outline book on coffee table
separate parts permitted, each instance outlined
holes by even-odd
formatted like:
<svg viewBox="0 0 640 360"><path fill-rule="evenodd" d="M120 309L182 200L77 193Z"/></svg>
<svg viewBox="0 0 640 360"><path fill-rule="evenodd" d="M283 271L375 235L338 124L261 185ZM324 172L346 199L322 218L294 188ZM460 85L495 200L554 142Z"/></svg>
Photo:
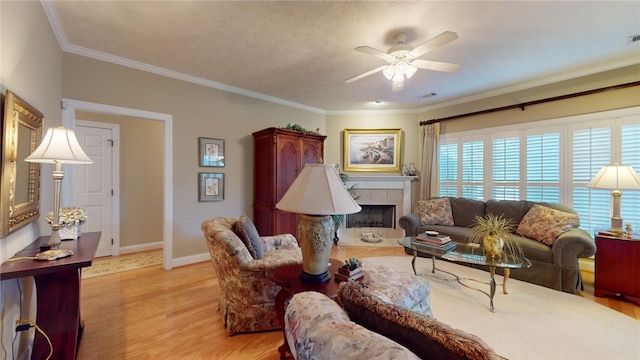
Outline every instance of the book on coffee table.
<svg viewBox="0 0 640 360"><path fill-rule="evenodd" d="M452 240L449 236L443 235L428 235L424 233L423 233L416 235L416 240L418 241L427 243L435 245L443 245L448 243L452 241Z"/></svg>
<svg viewBox="0 0 640 360"><path fill-rule="evenodd" d="M360 271L354 274L348 275L338 272L337 271L334 275L336 281L343 281L356 280L361 278L365 275L364 271Z"/></svg>
<svg viewBox="0 0 640 360"><path fill-rule="evenodd" d="M417 250L424 249L424 250L439 254L444 254L451 250L452 250L456 247L456 243L451 241L441 245L436 245L421 241L417 240L413 243L417 245Z"/></svg>

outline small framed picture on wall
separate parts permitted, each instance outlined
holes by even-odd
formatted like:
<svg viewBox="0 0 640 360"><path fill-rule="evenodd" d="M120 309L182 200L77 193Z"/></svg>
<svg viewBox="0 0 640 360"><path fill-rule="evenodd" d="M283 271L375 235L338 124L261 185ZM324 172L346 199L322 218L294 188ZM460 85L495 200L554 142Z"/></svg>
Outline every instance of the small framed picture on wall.
<svg viewBox="0 0 640 360"><path fill-rule="evenodd" d="M224 140L218 139L199 137L199 166L204 167L224 167Z"/></svg>
<svg viewBox="0 0 640 360"><path fill-rule="evenodd" d="M218 201L224 201L224 173L214 173L200 172L199 175L199 202Z"/></svg>

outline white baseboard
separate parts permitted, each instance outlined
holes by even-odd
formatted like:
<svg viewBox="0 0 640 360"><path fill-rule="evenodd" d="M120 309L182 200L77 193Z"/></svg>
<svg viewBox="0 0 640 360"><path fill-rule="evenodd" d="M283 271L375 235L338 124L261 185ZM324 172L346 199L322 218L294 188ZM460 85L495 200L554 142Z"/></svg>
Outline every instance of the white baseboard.
<svg viewBox="0 0 640 360"><path fill-rule="evenodd" d="M159 249L163 249L163 243L161 240L160 242L144 243L146 244L135 245L123 247L120 248L120 254L125 254L144 251Z"/></svg>
<svg viewBox="0 0 640 360"><path fill-rule="evenodd" d="M186 266L187 265L198 263L211 260L211 255L207 252L205 253L204 253L172 259L172 267Z"/></svg>

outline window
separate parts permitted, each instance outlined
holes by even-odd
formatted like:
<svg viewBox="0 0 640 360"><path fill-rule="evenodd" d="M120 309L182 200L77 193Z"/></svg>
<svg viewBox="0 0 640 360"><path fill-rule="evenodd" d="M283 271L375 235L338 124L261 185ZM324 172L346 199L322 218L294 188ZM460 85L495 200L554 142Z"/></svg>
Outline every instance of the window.
<svg viewBox="0 0 640 360"><path fill-rule="evenodd" d="M560 134L556 132L542 134L530 135L526 137L526 199L530 201L555 203L559 203L560 169Z"/></svg>
<svg viewBox="0 0 640 360"><path fill-rule="evenodd" d="M587 188L586 185L602 167L616 162L634 167L640 173L640 107L507 126L455 134L446 134L441 137L439 169L439 196L458 196L482 200L495 199L527 200L539 202L559 203L573 208L581 217L581 228L591 233L599 229L610 228L611 206L611 195L609 190ZM631 223L635 230L640 230L640 190L622 190L621 215L625 223Z"/></svg>
<svg viewBox="0 0 640 360"><path fill-rule="evenodd" d="M503 200L518 200L520 197L520 137L509 137L507 138L497 138L492 141L492 169L491 173L492 179L492 186L491 191L494 199Z"/></svg>

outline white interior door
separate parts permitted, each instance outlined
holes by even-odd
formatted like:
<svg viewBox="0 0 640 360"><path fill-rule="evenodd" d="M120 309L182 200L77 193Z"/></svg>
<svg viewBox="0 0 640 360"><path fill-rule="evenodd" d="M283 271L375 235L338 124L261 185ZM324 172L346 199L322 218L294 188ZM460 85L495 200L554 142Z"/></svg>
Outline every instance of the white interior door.
<svg viewBox="0 0 640 360"><path fill-rule="evenodd" d="M85 209L88 217L82 229L83 232L101 231L102 235L95 257L119 255L119 232L117 191L118 167L119 125L106 123L98 123L78 120L75 129L76 135L83 149L92 160L93 164L81 166L75 166L73 170L74 183L74 205Z"/></svg>

